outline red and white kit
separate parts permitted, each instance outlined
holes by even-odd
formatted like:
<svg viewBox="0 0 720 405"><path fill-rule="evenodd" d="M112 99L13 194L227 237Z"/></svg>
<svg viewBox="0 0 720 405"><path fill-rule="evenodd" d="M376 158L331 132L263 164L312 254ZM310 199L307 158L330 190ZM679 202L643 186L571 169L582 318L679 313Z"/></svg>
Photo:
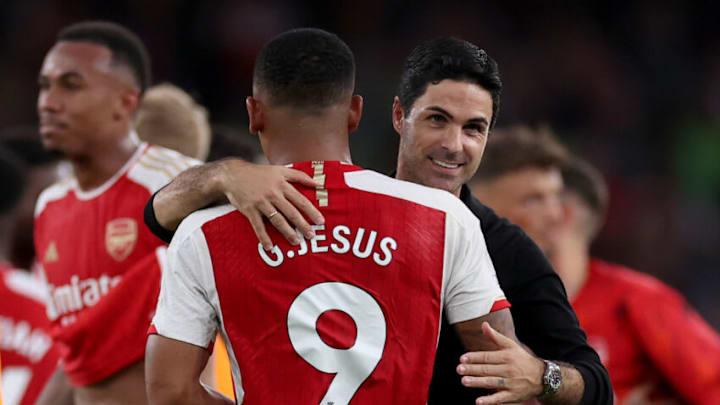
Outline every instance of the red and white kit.
<svg viewBox="0 0 720 405"><path fill-rule="evenodd" d="M27 272L9 267L0 263L0 356L2 360L2 400L4 405L33 405L42 389L57 367L58 355L49 336L49 323L45 314L43 286Z"/></svg>
<svg viewBox="0 0 720 405"><path fill-rule="evenodd" d="M59 348L65 372L75 385L85 385L102 380L144 357L146 332L155 309L160 279L160 270L165 258L165 245L147 229L143 222L143 209L150 196L179 173L198 162L168 149L142 144L122 169L102 186L92 191L81 191L73 178L52 186L44 191L38 199L35 215L35 245L46 279L48 290L47 313L52 322L52 336Z"/></svg>
<svg viewBox="0 0 720 405"><path fill-rule="evenodd" d="M291 403L332 405L392 403L425 405L434 361L441 317L444 312L451 324L472 319L509 306L498 284L477 219L459 200L450 193L396 180L358 167L337 162L305 162L292 165L325 184L317 189L298 188L322 210L326 225L316 227L316 238L291 247L273 228L270 235L277 244L269 253L261 249L247 219L228 205L196 212L181 224L168 251L168 263L152 330L160 335L207 348L219 329L227 342L237 399L242 404Z"/></svg>
<svg viewBox="0 0 720 405"><path fill-rule="evenodd" d="M589 344L595 348L608 371L619 405L641 403L633 397L642 392L649 396L651 402L664 404L679 403L711 405L720 404L720 338L678 292L654 278L619 265L591 259L589 278L572 304L587 335Z"/></svg>

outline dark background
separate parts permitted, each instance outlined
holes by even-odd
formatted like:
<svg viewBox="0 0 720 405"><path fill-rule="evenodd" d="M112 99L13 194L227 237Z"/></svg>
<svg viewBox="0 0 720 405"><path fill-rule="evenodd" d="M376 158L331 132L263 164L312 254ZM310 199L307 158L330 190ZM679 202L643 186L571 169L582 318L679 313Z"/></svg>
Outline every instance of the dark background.
<svg viewBox="0 0 720 405"><path fill-rule="evenodd" d="M720 329L720 155L720 7L714 2L668 1L541 2L365 1L176 1L168 0L98 1L0 0L0 129L20 124L35 124L36 77L46 51L52 46L55 34L65 25L85 19L108 19L126 25L141 36L152 54L155 83L170 81L190 91L210 112L212 122L229 125L247 133L247 117L243 101L249 94L253 57L266 41L288 28L311 25L338 33L355 51L358 67L357 92L365 97L365 115L359 130L351 136L355 163L385 172L394 167L397 139L390 122L390 108L405 57L419 41L442 35L454 35L478 44L499 62L505 85L498 125L548 123L565 143L605 172L612 192L608 222L594 249L599 256L648 272L679 288L716 329Z"/></svg>

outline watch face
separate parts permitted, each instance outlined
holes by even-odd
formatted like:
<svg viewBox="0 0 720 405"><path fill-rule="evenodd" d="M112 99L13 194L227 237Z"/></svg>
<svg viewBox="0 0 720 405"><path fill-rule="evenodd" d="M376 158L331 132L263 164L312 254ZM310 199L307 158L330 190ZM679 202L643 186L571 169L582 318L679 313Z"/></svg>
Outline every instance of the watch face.
<svg viewBox="0 0 720 405"><path fill-rule="evenodd" d="M549 376L549 380L548 382L553 391L557 391L559 389L562 382L562 375L560 370L558 366L554 367Z"/></svg>

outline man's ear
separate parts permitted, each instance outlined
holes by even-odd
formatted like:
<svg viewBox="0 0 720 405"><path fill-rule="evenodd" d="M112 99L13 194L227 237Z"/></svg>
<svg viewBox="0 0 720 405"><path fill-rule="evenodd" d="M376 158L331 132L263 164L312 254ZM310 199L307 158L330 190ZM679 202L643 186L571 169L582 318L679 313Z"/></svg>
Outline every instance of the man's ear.
<svg viewBox="0 0 720 405"><path fill-rule="evenodd" d="M362 96L355 95L352 96L348 118L348 132L354 132L358 127L362 116L363 106L363 100Z"/></svg>
<svg viewBox="0 0 720 405"><path fill-rule="evenodd" d="M120 98L118 108L115 113L114 116L115 119L122 120L128 118L132 118L138 110L141 98L140 97L140 92L136 89L123 91L120 95Z"/></svg>
<svg viewBox="0 0 720 405"><path fill-rule="evenodd" d="M398 97L396 95L393 100L392 117L393 127L399 135L402 135L405 123L405 113Z"/></svg>
<svg viewBox="0 0 720 405"><path fill-rule="evenodd" d="M249 118L249 129L250 133L255 134L261 132L264 128L264 116L263 105L261 101L251 96L246 98L246 107L248 112Z"/></svg>

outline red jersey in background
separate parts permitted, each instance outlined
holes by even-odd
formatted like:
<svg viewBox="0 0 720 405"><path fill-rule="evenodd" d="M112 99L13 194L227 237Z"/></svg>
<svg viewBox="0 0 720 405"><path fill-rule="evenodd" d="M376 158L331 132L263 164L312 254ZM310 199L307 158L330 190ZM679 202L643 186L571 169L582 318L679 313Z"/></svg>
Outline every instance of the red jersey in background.
<svg viewBox="0 0 720 405"><path fill-rule="evenodd" d="M649 390L650 400L675 399L681 403L715 405L720 404L720 337L695 311L678 292L654 278L618 265L592 259L588 279L573 303L582 328L586 331L589 343L598 353L609 374L619 405L625 404L634 390Z"/></svg>
<svg viewBox="0 0 720 405"><path fill-rule="evenodd" d="M66 374L74 385L85 385L102 380L144 357L146 332L153 314L159 289L160 268L165 258L165 245L144 226L143 209L150 196L180 172L197 162L168 149L142 144L121 170L103 185L92 191L80 191L76 179L69 179L48 188L39 196L35 216L35 243L39 261L44 271L48 288L47 312L52 322L52 337L58 345Z"/></svg>
<svg viewBox="0 0 720 405"><path fill-rule="evenodd" d="M0 264L0 355L3 361L2 388L3 405L32 405L57 367L58 353L53 347L48 331L50 324L45 314L45 297L42 284L33 278L28 272L16 269Z"/></svg>

